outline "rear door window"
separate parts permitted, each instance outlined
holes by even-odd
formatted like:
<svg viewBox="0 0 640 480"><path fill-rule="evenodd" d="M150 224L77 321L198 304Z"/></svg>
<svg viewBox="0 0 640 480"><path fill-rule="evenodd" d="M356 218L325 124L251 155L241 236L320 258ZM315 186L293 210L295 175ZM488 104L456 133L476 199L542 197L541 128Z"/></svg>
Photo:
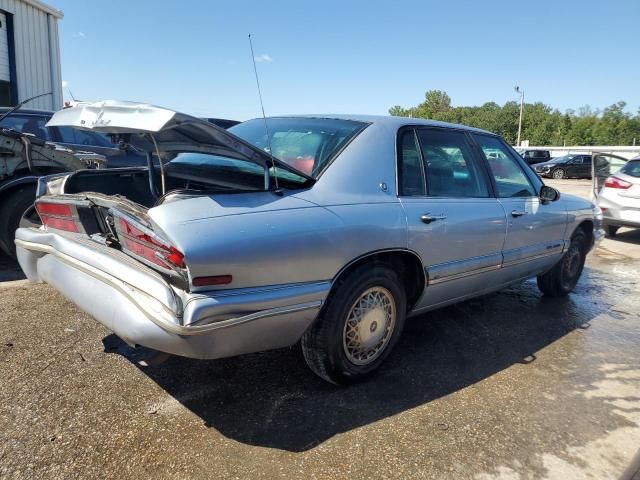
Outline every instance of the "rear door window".
<svg viewBox="0 0 640 480"><path fill-rule="evenodd" d="M426 196L426 187L421 157L414 130L412 129L407 129L401 132L398 144L398 155L399 159L398 172L398 179L399 195L404 196Z"/></svg>
<svg viewBox="0 0 640 480"><path fill-rule="evenodd" d="M488 185L483 170L476 160L464 133L460 131L441 129L420 128L416 129L422 156L423 166L425 174L427 195L435 197L489 197ZM498 150L495 155L503 155Z"/></svg>
<svg viewBox="0 0 640 480"><path fill-rule="evenodd" d="M633 177L640 178L640 160L631 160L621 168L620 171L622 173Z"/></svg>

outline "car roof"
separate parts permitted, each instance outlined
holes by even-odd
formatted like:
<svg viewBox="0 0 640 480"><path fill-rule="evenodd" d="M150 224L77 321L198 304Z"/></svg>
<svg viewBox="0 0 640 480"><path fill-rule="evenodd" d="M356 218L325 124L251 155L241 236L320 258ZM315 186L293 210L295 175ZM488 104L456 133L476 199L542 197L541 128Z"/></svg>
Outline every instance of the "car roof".
<svg viewBox="0 0 640 480"><path fill-rule="evenodd" d="M464 125L419 118L403 117L379 115L339 114L306 114L304 115L281 115L269 117L270 118L302 118L331 119L350 120L388 126L396 129L405 126L410 126L419 125L440 127L458 129L492 135L497 135L488 131Z"/></svg>

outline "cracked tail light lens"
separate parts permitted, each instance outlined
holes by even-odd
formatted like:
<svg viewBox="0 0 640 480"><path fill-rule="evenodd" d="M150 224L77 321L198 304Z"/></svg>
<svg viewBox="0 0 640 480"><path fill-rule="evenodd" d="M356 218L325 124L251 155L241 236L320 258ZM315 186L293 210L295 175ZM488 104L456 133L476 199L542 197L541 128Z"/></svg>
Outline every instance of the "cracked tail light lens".
<svg viewBox="0 0 640 480"><path fill-rule="evenodd" d="M71 205L59 203L52 203L39 201L35 203L35 207L45 227L68 232L79 233L80 229L74 218L74 212Z"/></svg>
<svg viewBox="0 0 640 480"><path fill-rule="evenodd" d="M619 189L627 189L631 187L632 183L623 180L617 177L613 176L606 178L604 185L605 187Z"/></svg>
<svg viewBox="0 0 640 480"><path fill-rule="evenodd" d="M174 247L163 242L144 231L130 222L123 218L118 218L118 227L119 239L123 249L154 264L164 268L171 268L175 267L184 268L184 255Z"/></svg>

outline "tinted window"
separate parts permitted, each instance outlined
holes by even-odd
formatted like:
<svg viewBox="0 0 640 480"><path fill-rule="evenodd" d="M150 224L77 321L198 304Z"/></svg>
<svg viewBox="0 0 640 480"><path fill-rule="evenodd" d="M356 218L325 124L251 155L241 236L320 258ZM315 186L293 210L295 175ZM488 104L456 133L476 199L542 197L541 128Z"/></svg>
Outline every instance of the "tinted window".
<svg viewBox="0 0 640 480"><path fill-rule="evenodd" d="M640 161L630 161L624 165L620 170L620 172L633 177L640 178Z"/></svg>
<svg viewBox="0 0 640 480"><path fill-rule="evenodd" d="M251 184L255 190L262 190L264 186L264 168L252 162L228 158L206 153L190 152L182 152L171 156L168 168L170 172L181 173L187 173L205 183L209 182L216 185L229 187L241 185L247 190ZM280 186L287 188L299 188L307 182L306 178L280 168L277 172ZM271 176L273 185L273 169L271 169Z"/></svg>
<svg viewBox="0 0 640 480"><path fill-rule="evenodd" d="M414 131L410 129L402 132L398 143L399 153L398 178L399 194L405 196L410 196L414 195L423 196L426 194L423 169L421 163L420 153L416 143Z"/></svg>
<svg viewBox="0 0 640 480"><path fill-rule="evenodd" d="M422 154L427 186L427 195L431 196L464 197L489 197L489 192L481 169L474 159L471 149L468 144L464 133L450 130L430 129L417 129ZM501 151L495 153L501 156Z"/></svg>
<svg viewBox="0 0 640 480"><path fill-rule="evenodd" d="M61 142L71 144L92 146L105 147L113 147L115 146L107 135L101 134L96 132L81 130L69 127L57 127Z"/></svg>
<svg viewBox="0 0 640 480"><path fill-rule="evenodd" d="M273 118L267 119L268 130L263 119L254 119L229 128L229 131L250 143L268 152L271 147L273 156L286 163L299 171L316 178L335 154L367 124L349 120L318 118ZM267 129L270 135L267 139Z"/></svg>
<svg viewBox="0 0 640 480"><path fill-rule="evenodd" d="M29 115L11 114L0 123L1 127L12 129L22 133L27 133L35 135L35 136L44 140L50 140L47 129L44 127L49 118L36 115Z"/></svg>
<svg viewBox="0 0 640 480"><path fill-rule="evenodd" d="M512 155L510 150L498 138L480 135L473 135L482 150L489 164L492 175L495 180L498 196L503 198L508 197L519 197L536 196L535 191L528 178L521 167L517 159ZM499 152L503 155L496 155L495 152Z"/></svg>

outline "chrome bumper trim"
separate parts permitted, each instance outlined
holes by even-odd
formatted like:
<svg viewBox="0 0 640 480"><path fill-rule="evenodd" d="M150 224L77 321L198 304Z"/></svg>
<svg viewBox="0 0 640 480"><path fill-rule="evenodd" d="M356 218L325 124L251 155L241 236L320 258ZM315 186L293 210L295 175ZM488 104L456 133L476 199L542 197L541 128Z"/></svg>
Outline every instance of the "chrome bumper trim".
<svg viewBox="0 0 640 480"><path fill-rule="evenodd" d="M319 300L268 309L233 318L202 325L186 326L158 319L156 314L149 312L147 307L140 302L140 297L153 301L162 307L163 312L171 318L177 318L177 314L155 299L139 289L109 274L76 259L48 245L15 239L16 246L26 250L53 255L64 263L108 285L127 297L139 310L149 320L160 328L170 333L182 336L200 335L216 330L227 328L270 317L319 308L323 302Z"/></svg>

